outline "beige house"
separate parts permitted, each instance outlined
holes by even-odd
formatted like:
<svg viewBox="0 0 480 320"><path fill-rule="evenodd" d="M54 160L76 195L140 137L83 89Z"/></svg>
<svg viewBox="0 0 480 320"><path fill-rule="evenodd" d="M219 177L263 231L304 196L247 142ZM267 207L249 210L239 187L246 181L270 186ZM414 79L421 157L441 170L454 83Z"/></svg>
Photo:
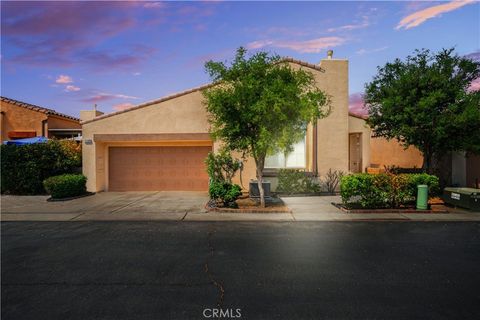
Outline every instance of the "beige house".
<svg viewBox="0 0 480 320"><path fill-rule="evenodd" d="M212 85L206 85L139 105L129 109L104 115L97 110L81 112L83 135L83 172L88 177L87 187L89 191L197 190L205 191L208 189L208 177L205 171L204 160L208 153L219 149L221 143L212 141L209 134L209 125L201 91ZM309 126L304 140L296 144L293 152L287 155L281 154L269 157L266 162L267 180L271 180L275 189L275 173L281 168L299 168L321 176L329 169L356 172L362 172L373 163L378 166L389 165L400 165L406 167L421 166L421 156L417 150L404 151L398 144L371 138L371 133L363 118L349 114L348 105L349 92L348 87L348 60L334 59L330 56L316 65L288 58L282 60L293 68L305 68L313 74L319 88L331 96L332 102L332 111L330 115ZM244 187L248 189L248 181L255 178L254 160L247 159L244 164L242 179ZM240 177L236 176L237 184Z"/></svg>
<svg viewBox="0 0 480 320"><path fill-rule="evenodd" d="M60 139L67 138L72 138L81 135L81 129L80 120L74 117L60 113L54 110L5 97L0 97L0 117L1 115L0 123L1 141L13 140L41 136Z"/></svg>

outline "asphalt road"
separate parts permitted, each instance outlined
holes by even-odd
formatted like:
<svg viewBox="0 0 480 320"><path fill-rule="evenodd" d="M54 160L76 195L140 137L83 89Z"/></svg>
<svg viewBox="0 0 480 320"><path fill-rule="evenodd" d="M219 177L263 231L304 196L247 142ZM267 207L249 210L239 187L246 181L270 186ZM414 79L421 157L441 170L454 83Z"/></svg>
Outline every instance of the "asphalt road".
<svg viewBox="0 0 480 320"><path fill-rule="evenodd" d="M153 222L9 222L1 224L2 319L214 319L214 310L219 303L224 316L228 313L231 319L477 319L480 315L480 223L352 222L300 223L199 223Z"/></svg>

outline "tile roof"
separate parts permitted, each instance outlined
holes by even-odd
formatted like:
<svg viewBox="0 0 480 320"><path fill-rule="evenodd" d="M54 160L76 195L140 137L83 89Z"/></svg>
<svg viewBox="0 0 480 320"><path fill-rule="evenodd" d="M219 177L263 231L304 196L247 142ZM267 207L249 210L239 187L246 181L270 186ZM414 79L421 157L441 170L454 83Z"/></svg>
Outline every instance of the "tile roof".
<svg viewBox="0 0 480 320"><path fill-rule="evenodd" d="M350 116L364 120L367 120L368 118L368 116L366 115L357 114L350 112L349 111L349 116Z"/></svg>
<svg viewBox="0 0 480 320"><path fill-rule="evenodd" d="M134 106L130 108L106 114L102 115L86 121L82 121L81 124L84 124L107 118L113 116L145 107L156 104L179 97L188 94L206 89L215 85L214 83L211 83L203 85L183 91L154 100L150 101ZM326 71L318 65L313 64L291 58L292 57L286 57L281 59L278 63L287 62L293 63L316 70L322 72Z"/></svg>
<svg viewBox="0 0 480 320"><path fill-rule="evenodd" d="M52 115L72 120L79 122L80 121L78 118L64 114L58 112L52 109L46 108L31 104L12 99L5 97L1 96L1 101L31 110L43 113L47 115Z"/></svg>

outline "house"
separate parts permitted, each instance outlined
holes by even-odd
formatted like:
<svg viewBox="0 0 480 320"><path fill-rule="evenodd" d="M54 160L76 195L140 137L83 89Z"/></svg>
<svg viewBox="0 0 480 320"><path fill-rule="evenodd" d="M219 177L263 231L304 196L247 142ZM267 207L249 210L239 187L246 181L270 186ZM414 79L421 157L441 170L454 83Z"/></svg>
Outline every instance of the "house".
<svg viewBox="0 0 480 320"><path fill-rule="evenodd" d="M80 119L57 112L54 110L23 102L5 97L1 97L1 118L0 123L1 141L11 140L41 136L49 138L71 138L81 135L81 128Z"/></svg>
<svg viewBox="0 0 480 320"><path fill-rule="evenodd" d="M191 190L207 191L208 187L208 177L205 171L204 160L209 152L218 150L221 143L212 141L208 132L209 125L201 91L213 85L209 84L135 106L129 109L107 114L94 110L81 112L83 134L83 172L88 178L87 187L89 191ZM372 163L408 166L421 166L421 154L416 150L406 152L396 143L372 139L370 130L365 124L365 119L348 113L348 60L334 59L330 54L318 64L312 64L290 58L283 59L282 63L287 63L293 68L305 68L314 75L317 85L332 97L332 110L329 116L309 125L305 138L294 146L294 150L286 156L282 153L269 157L266 161L266 179L271 180L275 189L276 173L280 168L300 168L321 176L330 169L357 172L363 172ZM255 178L255 168L253 159L246 159L241 176L244 187L248 188L248 181ZM240 177L236 176L234 181L239 183ZM380 149L376 141L384 145ZM386 147L387 152L379 150Z"/></svg>

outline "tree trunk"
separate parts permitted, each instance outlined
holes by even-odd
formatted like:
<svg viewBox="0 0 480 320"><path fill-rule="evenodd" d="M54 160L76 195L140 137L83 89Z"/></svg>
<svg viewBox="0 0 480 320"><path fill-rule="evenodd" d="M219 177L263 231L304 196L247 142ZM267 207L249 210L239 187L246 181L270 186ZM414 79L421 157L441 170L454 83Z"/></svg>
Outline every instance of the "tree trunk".
<svg viewBox="0 0 480 320"><path fill-rule="evenodd" d="M255 159L256 165L257 180L260 198L260 206L261 208L265 208L265 198L263 186L263 176L264 162L264 158L262 159Z"/></svg>
<svg viewBox="0 0 480 320"><path fill-rule="evenodd" d="M432 168L432 156L431 152L427 151L424 153L423 169L426 173L431 174Z"/></svg>

